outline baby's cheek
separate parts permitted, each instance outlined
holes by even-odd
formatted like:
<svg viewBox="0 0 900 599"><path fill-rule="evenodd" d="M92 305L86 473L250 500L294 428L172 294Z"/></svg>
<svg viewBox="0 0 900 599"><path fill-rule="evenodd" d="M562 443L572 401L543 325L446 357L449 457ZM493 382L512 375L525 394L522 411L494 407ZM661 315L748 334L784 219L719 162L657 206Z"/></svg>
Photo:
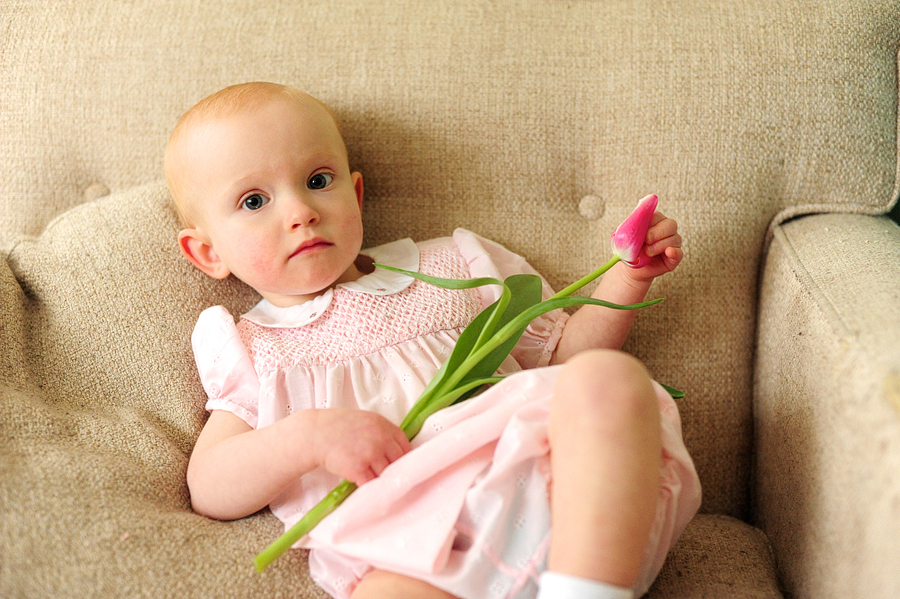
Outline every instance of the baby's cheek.
<svg viewBox="0 0 900 599"><path fill-rule="evenodd" d="M276 277L276 269L273 263L273 252L264 241L252 238L245 238L240 248L245 266L253 276L263 281Z"/></svg>
<svg viewBox="0 0 900 599"><path fill-rule="evenodd" d="M272 273L272 268L269 261L256 252L252 252L249 263L250 268L261 275Z"/></svg>
<svg viewBox="0 0 900 599"><path fill-rule="evenodd" d="M278 272L273 266L271 262L259 257L254 257L249 265L256 279L262 284L268 286L279 279Z"/></svg>

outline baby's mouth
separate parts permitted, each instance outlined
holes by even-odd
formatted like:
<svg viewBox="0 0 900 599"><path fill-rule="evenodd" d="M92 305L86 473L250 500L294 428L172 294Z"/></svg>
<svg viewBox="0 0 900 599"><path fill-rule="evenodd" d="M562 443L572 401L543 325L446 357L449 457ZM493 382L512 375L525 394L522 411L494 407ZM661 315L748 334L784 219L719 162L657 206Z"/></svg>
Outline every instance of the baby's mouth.
<svg viewBox="0 0 900 599"><path fill-rule="evenodd" d="M321 238L315 238L301 243L300 245L290 257L293 257L329 247L335 244Z"/></svg>

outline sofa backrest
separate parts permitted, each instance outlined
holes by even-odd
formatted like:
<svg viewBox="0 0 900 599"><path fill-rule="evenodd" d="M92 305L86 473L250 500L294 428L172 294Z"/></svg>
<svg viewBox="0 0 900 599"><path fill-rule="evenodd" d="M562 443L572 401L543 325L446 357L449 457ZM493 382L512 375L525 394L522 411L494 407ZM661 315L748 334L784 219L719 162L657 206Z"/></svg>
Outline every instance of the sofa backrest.
<svg viewBox="0 0 900 599"><path fill-rule="evenodd" d="M254 2L38 0L13 6L0 21L0 241L28 303L27 331L30 372L50 397L102 410L127 408L162 423L188 451L203 416L186 340L199 309L218 302L239 310L255 298L238 284L208 282L179 258L173 239L178 227L160 179L164 144L178 116L200 98L236 81L267 80L296 85L331 105L341 120L354 165L365 177L366 242L373 245L407 235L422 240L466 226L524 255L559 289L609 257L609 234L643 195L654 192L682 227L687 258L677 274L660 279L650 294L668 299L641 315L627 348L645 360L658 379L688 391L681 405L686 439L705 484L704 510L746 516L752 440L752 374L758 271L770 226L787 218L813 212L885 213L897 196L897 59L900 7L894 0L789 1L751 0L462 1L452 0Z"/></svg>

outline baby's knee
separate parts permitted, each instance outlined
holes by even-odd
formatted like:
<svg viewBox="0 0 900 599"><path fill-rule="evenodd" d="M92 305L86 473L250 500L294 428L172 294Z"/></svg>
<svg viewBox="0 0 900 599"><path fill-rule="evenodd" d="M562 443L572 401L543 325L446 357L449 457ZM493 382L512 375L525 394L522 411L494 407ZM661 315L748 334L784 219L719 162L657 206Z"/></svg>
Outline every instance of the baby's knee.
<svg viewBox="0 0 900 599"><path fill-rule="evenodd" d="M575 419L586 424L596 424L604 427L630 423L659 420L658 403L650 374L641 362L629 354L613 350L595 350L580 353L569 360L560 372L553 409L570 423Z"/></svg>
<svg viewBox="0 0 900 599"><path fill-rule="evenodd" d="M652 384L650 374L641 362L629 354L615 350L601 350L584 351L571 358L563 367L558 380L559 386L572 393L593 396L627 392L652 392Z"/></svg>

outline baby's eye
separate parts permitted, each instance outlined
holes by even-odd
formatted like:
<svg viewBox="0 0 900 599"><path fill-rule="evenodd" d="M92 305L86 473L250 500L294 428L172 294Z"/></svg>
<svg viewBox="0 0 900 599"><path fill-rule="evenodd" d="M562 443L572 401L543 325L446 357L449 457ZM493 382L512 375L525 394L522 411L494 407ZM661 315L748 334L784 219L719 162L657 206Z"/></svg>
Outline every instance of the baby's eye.
<svg viewBox="0 0 900 599"><path fill-rule="evenodd" d="M319 173L312 176L308 181L308 188L314 190L319 190L327 188L333 180L333 175L326 173Z"/></svg>
<svg viewBox="0 0 900 599"><path fill-rule="evenodd" d="M253 194L245 198L241 203L241 207L246 210L253 211L259 210L269 202L268 198L260 194Z"/></svg>

